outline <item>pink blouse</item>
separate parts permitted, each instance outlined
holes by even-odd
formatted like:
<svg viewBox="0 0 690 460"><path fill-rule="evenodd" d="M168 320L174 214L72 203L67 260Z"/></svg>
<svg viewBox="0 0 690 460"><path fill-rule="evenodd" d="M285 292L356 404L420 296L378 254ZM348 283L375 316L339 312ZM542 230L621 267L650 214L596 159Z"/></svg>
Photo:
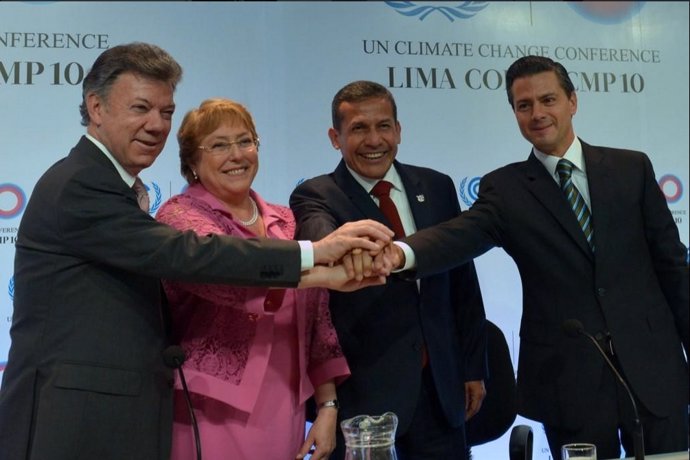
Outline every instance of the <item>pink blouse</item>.
<svg viewBox="0 0 690 460"><path fill-rule="evenodd" d="M163 284L169 300L172 322L172 339L183 347L187 357L183 366L190 391L221 401L249 414L255 405L271 352L274 314L263 306L269 289L210 284L195 284L164 279ZM350 374L333 326L328 308L328 293L326 289L287 289L280 309L295 309L299 378L298 400L301 404L312 395L316 386L332 379L338 384ZM171 197L158 211L156 219L181 230L192 230L199 234L225 234L243 238L256 237L252 232L233 220L227 208L200 184L193 184L182 194ZM255 200L263 217L267 238L292 239L295 231L295 221L291 210L284 206L267 203L252 191L251 195Z"/></svg>

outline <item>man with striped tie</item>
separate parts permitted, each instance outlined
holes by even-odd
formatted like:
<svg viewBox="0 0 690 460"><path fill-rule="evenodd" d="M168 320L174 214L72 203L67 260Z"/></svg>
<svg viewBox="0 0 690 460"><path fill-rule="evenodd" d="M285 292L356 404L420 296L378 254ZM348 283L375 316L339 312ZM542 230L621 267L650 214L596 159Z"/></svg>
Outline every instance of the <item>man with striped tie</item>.
<svg viewBox="0 0 690 460"><path fill-rule="evenodd" d="M688 366L682 350L688 351L689 317L687 249L680 241L678 229L657 183L650 159L642 152L589 145L575 136L572 119L577 110L577 95L565 67L545 57L526 56L513 63L505 74L508 98L522 134L533 146L529 159L500 168L482 177L478 199L471 209L456 218L413 234L391 247L400 267L416 269L415 276L423 277L462 263L495 247L501 247L514 259L521 276L523 295L520 353L518 367L518 413L543 423L553 459L561 460L560 446L571 441L596 443L599 458L619 458L621 441L628 457L633 451L634 416L631 401L590 340L568 338L561 327L568 318L581 322L586 332L594 336L632 390L644 429L646 454L685 450L688 446Z"/></svg>

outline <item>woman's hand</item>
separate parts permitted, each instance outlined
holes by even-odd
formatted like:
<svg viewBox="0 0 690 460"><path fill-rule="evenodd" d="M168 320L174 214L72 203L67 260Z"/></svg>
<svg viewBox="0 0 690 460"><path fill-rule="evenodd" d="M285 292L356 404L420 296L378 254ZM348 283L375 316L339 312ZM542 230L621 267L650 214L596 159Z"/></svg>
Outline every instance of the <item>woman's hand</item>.
<svg viewBox="0 0 690 460"><path fill-rule="evenodd" d="M326 460L335 448L336 440L337 415L338 410L334 407L324 407L319 409L317 416L307 435L304 443L295 458L302 459L309 453L312 460Z"/></svg>

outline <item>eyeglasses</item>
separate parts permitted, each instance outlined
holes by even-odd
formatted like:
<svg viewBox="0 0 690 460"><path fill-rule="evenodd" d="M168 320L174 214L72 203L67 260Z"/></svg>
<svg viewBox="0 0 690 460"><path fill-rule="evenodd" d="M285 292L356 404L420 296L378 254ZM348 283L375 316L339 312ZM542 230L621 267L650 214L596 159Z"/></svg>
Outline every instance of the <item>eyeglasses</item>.
<svg viewBox="0 0 690 460"><path fill-rule="evenodd" d="M254 139L250 138L242 138L242 139L230 142L219 141L210 146L199 146L198 149L207 151L214 156L219 156L229 154L231 151L233 146L237 146L240 152L249 152L259 147L260 143L259 138Z"/></svg>

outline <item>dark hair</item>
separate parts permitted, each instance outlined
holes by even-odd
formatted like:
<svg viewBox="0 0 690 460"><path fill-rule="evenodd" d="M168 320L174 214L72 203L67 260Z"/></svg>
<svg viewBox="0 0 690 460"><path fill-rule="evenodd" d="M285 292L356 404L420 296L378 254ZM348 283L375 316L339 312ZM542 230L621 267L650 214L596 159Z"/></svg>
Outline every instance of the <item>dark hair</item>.
<svg viewBox="0 0 690 460"><path fill-rule="evenodd" d="M575 90L574 86L566 70L563 65L547 57L530 55L522 57L515 61L509 68L506 73L506 87L509 104L513 107L513 102L512 87L515 79L551 71L555 72L560 85L565 91L569 98Z"/></svg>
<svg viewBox="0 0 690 460"><path fill-rule="evenodd" d="M190 185L196 181L192 167L197 161L199 157L199 147L202 139L207 136L226 123L232 125L244 125L251 133L254 140L258 140L255 124L249 111L241 104L228 99L218 98L204 100L198 108L189 111L183 119L177 134L181 173Z"/></svg>
<svg viewBox="0 0 690 460"><path fill-rule="evenodd" d="M135 42L116 46L105 51L98 57L83 81L82 90L82 102L80 106L81 124L86 127L90 122L86 101L89 94L96 93L101 99L106 99L116 79L123 73L131 72L150 79L169 83L174 90L182 76L182 68L166 51L155 45L145 43Z"/></svg>
<svg viewBox="0 0 690 460"><path fill-rule="evenodd" d="M360 80L349 83L339 90L334 97L332 103L332 118L333 128L339 129L342 121L342 117L340 111L340 105L344 102L359 102L373 98L381 97L386 99L390 102L392 107L394 120L397 122L397 107L392 93L384 86L376 82Z"/></svg>

